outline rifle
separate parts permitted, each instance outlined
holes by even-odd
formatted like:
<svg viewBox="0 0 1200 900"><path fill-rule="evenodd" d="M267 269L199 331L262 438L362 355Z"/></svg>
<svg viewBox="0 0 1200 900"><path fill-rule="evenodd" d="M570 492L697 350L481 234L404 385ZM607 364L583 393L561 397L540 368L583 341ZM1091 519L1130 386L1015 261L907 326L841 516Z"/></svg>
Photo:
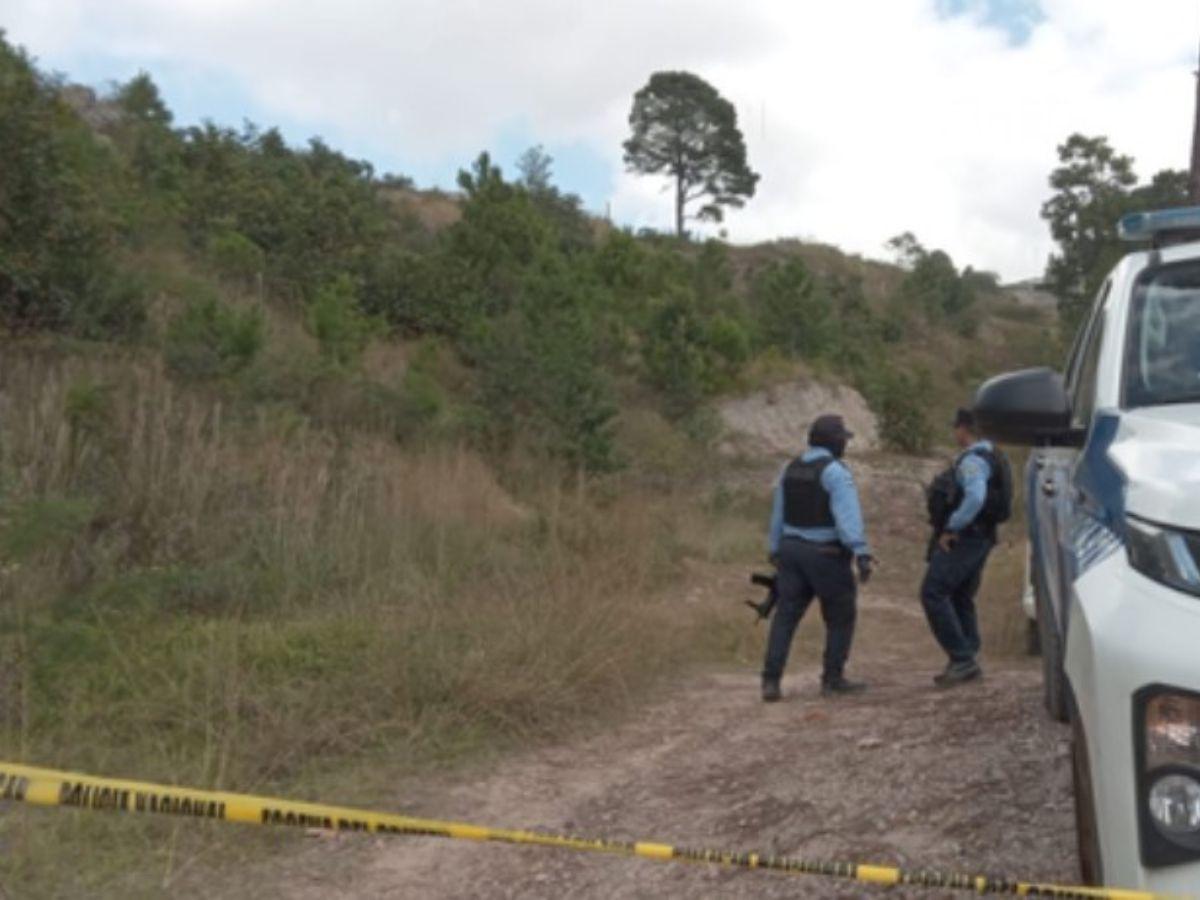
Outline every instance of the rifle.
<svg viewBox="0 0 1200 900"><path fill-rule="evenodd" d="M757 603L749 600L743 602L756 612L759 620L765 620L769 618L777 602L778 597L776 575L770 575L759 573L752 573L750 577L751 583L768 588L767 596L761 601Z"/></svg>

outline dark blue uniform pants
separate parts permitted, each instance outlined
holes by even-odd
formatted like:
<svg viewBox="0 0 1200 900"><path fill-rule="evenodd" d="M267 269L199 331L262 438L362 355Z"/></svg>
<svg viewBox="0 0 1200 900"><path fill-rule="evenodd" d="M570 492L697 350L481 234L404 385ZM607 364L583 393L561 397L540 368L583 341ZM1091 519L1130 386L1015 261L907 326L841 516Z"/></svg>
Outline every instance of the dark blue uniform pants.
<svg viewBox="0 0 1200 900"><path fill-rule="evenodd" d="M841 677L851 647L856 617L856 585L851 569L851 554L836 545L822 545L786 538L780 544L777 577L777 605L771 623L763 672L763 679L778 680L783 674L796 628L815 595L818 599L826 628L823 680Z"/></svg>
<svg viewBox="0 0 1200 900"><path fill-rule="evenodd" d="M948 552L938 547L934 548L921 588L922 602L932 633L953 662L973 661L981 646L975 603L975 596L979 588L985 563L994 543L991 538L980 536L960 536Z"/></svg>

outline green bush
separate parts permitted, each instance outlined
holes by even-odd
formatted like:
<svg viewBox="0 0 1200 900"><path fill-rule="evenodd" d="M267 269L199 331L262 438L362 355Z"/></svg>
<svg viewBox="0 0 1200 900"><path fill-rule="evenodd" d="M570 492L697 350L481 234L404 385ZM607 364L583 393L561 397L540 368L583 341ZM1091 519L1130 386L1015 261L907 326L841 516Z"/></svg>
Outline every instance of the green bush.
<svg viewBox="0 0 1200 900"><path fill-rule="evenodd" d="M263 347L265 336L263 313L258 308L234 309L213 296L188 301L184 311L170 322L166 333L165 358L170 369L180 375L197 378L209 378L232 374L243 369L253 361Z"/></svg>
<svg viewBox="0 0 1200 900"><path fill-rule="evenodd" d="M893 304L882 318L880 328L880 337L884 343L897 344L904 340L908 327L908 321L902 310Z"/></svg>
<svg viewBox="0 0 1200 900"><path fill-rule="evenodd" d="M121 297L112 295L113 251L119 236L118 211L123 180L116 160L61 98L57 80L38 73L23 50L10 46L0 32L0 235L0 325L13 330L70 330L79 322L103 323L114 318L109 314L96 314L95 308L117 300L115 309L122 309Z"/></svg>
<svg viewBox="0 0 1200 900"><path fill-rule="evenodd" d="M995 275L975 271L969 265L960 275L949 255L943 250L926 250L911 234L907 233L890 241L890 246L901 248L900 253L903 264L909 270L893 302L901 304L906 310L921 310L930 323L949 319L957 322L960 330L970 331L974 320L968 317L980 291L989 292L995 290Z"/></svg>
<svg viewBox="0 0 1200 900"><path fill-rule="evenodd" d="M320 289L306 307L305 325L310 334L317 339L323 358L336 366L349 368L357 365L371 337L379 331L378 322L363 313L358 304L354 283L349 276L342 275Z"/></svg>
<svg viewBox="0 0 1200 900"><path fill-rule="evenodd" d="M705 328L690 296L682 294L662 304L651 318L642 349L643 362L650 383L662 394L665 411L670 418L678 419L695 410L711 390L713 377L711 353Z"/></svg>
<svg viewBox="0 0 1200 900"><path fill-rule="evenodd" d="M133 340L143 335L148 319L144 278L124 270L113 270L97 277L92 283L87 295L71 307L69 313L69 325L72 332L81 337L94 340L109 339Z"/></svg>
<svg viewBox="0 0 1200 900"><path fill-rule="evenodd" d="M756 319L760 343L764 346L777 348L793 356L807 358L832 355L833 322L832 317L833 308L831 298L823 283L811 275L801 259L794 257L782 263L773 263L754 277L749 294L749 301Z"/></svg>
<svg viewBox="0 0 1200 900"><path fill-rule="evenodd" d="M83 500L40 497L20 502L8 508L0 501L0 564L24 561L40 553L59 549L68 544L82 532L94 513L94 504Z"/></svg>
<svg viewBox="0 0 1200 900"><path fill-rule="evenodd" d="M977 337L982 316L979 310L974 307L967 307L962 310L952 317L950 321L954 332L961 337L971 339Z"/></svg>
<svg viewBox="0 0 1200 900"><path fill-rule="evenodd" d="M434 378L419 368L412 367L405 374L397 416L396 431L397 437L402 438L410 437L420 433L435 421L446 407L447 401L444 393Z"/></svg>
<svg viewBox="0 0 1200 900"><path fill-rule="evenodd" d="M596 321L588 306L588 298L568 268L548 261L526 280L517 304L503 316L478 321L469 342L469 355L479 372L479 403L486 412L492 434L506 444L515 440L519 433L538 448L570 463L596 472L616 468L613 437L613 419L617 412L611 382L601 366Z"/></svg>
<svg viewBox="0 0 1200 900"><path fill-rule="evenodd" d="M717 384L718 389L726 389L751 357L751 340L747 329L736 319L726 314L719 313L708 323L706 339L716 358L716 365L718 369Z"/></svg>
<svg viewBox="0 0 1200 900"><path fill-rule="evenodd" d="M931 429L927 412L928 389L922 389L921 379L898 374L888 382L882 398L880 421L880 433L886 445L893 449L911 453L923 453L929 449L931 442Z"/></svg>
<svg viewBox="0 0 1200 900"><path fill-rule="evenodd" d="M928 370L922 369L912 374L893 369L885 363L880 364L861 379L859 386L878 418L879 434L885 448L909 453L923 453L929 449L933 438L927 410L933 382Z"/></svg>
<svg viewBox="0 0 1200 900"><path fill-rule="evenodd" d="M262 249L248 238L236 231L229 229L224 229L210 236L207 247L207 254L218 271L222 276L247 283L265 270L265 255Z"/></svg>

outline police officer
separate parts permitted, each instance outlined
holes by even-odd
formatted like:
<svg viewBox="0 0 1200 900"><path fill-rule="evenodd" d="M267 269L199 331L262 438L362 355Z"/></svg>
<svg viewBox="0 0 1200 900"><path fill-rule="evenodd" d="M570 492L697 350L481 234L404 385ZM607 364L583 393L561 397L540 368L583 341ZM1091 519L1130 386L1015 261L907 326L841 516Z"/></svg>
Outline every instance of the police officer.
<svg viewBox="0 0 1200 900"><path fill-rule="evenodd" d="M985 509L989 484L999 463L993 443L978 438L972 411L959 408L953 421L954 439L961 451L954 464L959 500L932 548L921 590L922 604L932 632L949 658L946 669L934 678L935 683L947 687L980 678L983 672L976 659L981 643L974 600L987 558L995 542L996 526Z"/></svg>
<svg viewBox="0 0 1200 900"><path fill-rule="evenodd" d="M863 690L866 685L846 679L843 672L852 642L856 613L856 586L851 563L855 562L861 583L869 580L873 561L865 539L860 505L852 475L841 459L850 434L840 415L822 415L813 422L808 435L809 449L785 467L776 486L768 538L769 555L777 570L777 604L770 628L762 679L762 699L769 702L781 699L781 680L796 627L815 595L818 599L826 628L822 681L822 695L850 693Z"/></svg>

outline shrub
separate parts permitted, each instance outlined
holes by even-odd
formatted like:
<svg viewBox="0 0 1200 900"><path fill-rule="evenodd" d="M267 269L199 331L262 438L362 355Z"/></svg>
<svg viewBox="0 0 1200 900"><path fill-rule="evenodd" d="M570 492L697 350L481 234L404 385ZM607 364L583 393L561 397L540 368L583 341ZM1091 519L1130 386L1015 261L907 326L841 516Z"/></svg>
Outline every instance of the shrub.
<svg viewBox="0 0 1200 900"><path fill-rule="evenodd" d="M978 334L981 318L980 311L974 307L967 307L962 310L952 317L951 321L954 332L963 338L974 339Z"/></svg>
<svg viewBox="0 0 1200 900"><path fill-rule="evenodd" d="M894 302L881 320L880 337L884 343L895 344L900 343L904 339L907 329L907 318Z"/></svg>
<svg viewBox="0 0 1200 900"><path fill-rule="evenodd" d="M365 315L359 307L353 281L349 276L341 275L320 289L307 305L305 322L307 329L317 340L323 357L337 367L352 367L357 365L370 339L379 329L377 321Z"/></svg>
<svg viewBox="0 0 1200 900"><path fill-rule="evenodd" d="M709 346L715 355L717 372L716 387L722 389L727 388L737 374L749 360L751 355L751 343L748 331L737 319L719 312L708 324L706 338Z"/></svg>
<svg viewBox="0 0 1200 900"><path fill-rule="evenodd" d="M923 453L929 449L931 442L931 430L927 415L928 379L913 378L898 372L886 385L881 404L880 432L885 444L894 449L911 453Z"/></svg>
<svg viewBox="0 0 1200 900"><path fill-rule="evenodd" d="M909 235L901 236L912 239L911 246L904 252L910 270L901 285L897 299L908 309L921 309L929 321L935 322L947 319L969 322L964 317L975 303L978 292L994 290L994 277L987 273L979 273L969 267L960 275L949 255L943 250L927 251ZM959 328L971 329L970 323Z"/></svg>
<svg viewBox="0 0 1200 900"><path fill-rule="evenodd" d="M811 276L801 259L792 258L783 263L775 263L758 273L751 286L749 299L757 320L760 342L766 346L774 346L793 356L814 357L831 355L831 323L832 301L824 285Z"/></svg>
<svg viewBox="0 0 1200 900"><path fill-rule="evenodd" d="M181 314L171 321L166 334L165 358L170 369L180 375L198 378L210 378L240 371L253 361L264 344L264 322L262 313L258 308L234 309L213 296L189 301Z"/></svg>
<svg viewBox="0 0 1200 900"><path fill-rule="evenodd" d="M0 564L28 559L36 554L60 548L75 539L88 523L94 512L93 504L83 500L41 497L23 501L7 509L0 503Z"/></svg>
<svg viewBox="0 0 1200 900"><path fill-rule="evenodd" d="M95 279L91 288L83 298L69 309L69 329L81 337L92 339L135 339L143 334L148 318L144 278L122 270L114 270Z"/></svg>
<svg viewBox="0 0 1200 900"><path fill-rule="evenodd" d="M867 374L859 385L878 417L880 439L887 448L910 453L923 453L929 449L932 437L927 412L928 401L931 391L931 378L929 372L923 369L914 374L899 371L884 364Z"/></svg>
<svg viewBox="0 0 1200 900"><path fill-rule="evenodd" d="M86 124L60 98L56 80L38 73L25 53L10 46L0 32L0 224L0 324L14 330L69 329L89 306L104 299L117 235L115 208L121 204L117 195L122 180L113 156L97 141Z"/></svg>
<svg viewBox="0 0 1200 900"><path fill-rule="evenodd" d="M671 418L681 418L696 408L710 390L711 368L704 326L689 296L681 295L661 304L651 319L642 350L643 362L649 382L662 393L665 410Z"/></svg>
<svg viewBox="0 0 1200 900"><path fill-rule="evenodd" d="M597 472L616 467L611 424L616 412L611 383L600 365L596 325L585 296L567 268L549 264L527 280L517 306L504 315L477 323L468 348L480 375L480 401L488 416L493 434L507 444L516 437L518 429L542 449L567 462Z"/></svg>
<svg viewBox="0 0 1200 900"><path fill-rule="evenodd" d="M218 271L222 276L244 282L248 282L263 272L265 267L265 254L261 248L247 237L232 229L224 229L210 236L207 246L207 254Z"/></svg>
<svg viewBox="0 0 1200 900"><path fill-rule="evenodd" d="M402 439L417 434L434 422L442 412L446 405L445 395L435 379L419 368L412 367L405 374L396 420L396 436Z"/></svg>

